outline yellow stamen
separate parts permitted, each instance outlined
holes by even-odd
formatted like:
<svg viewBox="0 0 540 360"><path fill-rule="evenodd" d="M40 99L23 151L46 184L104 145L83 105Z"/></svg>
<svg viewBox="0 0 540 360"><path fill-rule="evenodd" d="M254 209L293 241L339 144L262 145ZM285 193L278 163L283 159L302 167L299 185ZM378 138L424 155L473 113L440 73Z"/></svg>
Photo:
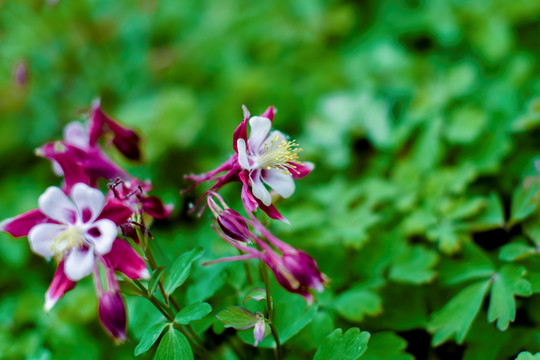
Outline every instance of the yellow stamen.
<svg viewBox="0 0 540 360"><path fill-rule="evenodd" d="M59 234L53 241L51 245L51 250L55 255L55 257L61 259L66 252L73 248L83 245L85 241L83 236L81 232L78 228L74 226L70 226L64 231Z"/></svg>
<svg viewBox="0 0 540 360"><path fill-rule="evenodd" d="M270 171L273 168L280 170L287 175L291 175L291 170L300 173L296 170L296 166L292 163L302 164L299 160L298 153L303 150L298 145L295 140L289 141L283 140L279 141L279 136L275 135L268 145L268 141L264 143L265 152L256 160L260 169L265 168Z"/></svg>

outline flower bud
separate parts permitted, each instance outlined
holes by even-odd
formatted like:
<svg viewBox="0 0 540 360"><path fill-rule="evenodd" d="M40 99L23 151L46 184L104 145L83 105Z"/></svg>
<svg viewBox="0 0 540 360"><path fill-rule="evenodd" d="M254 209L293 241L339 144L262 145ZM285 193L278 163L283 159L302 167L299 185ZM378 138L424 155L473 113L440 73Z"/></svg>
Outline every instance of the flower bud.
<svg viewBox="0 0 540 360"><path fill-rule="evenodd" d="M249 241L250 232L244 218L237 212L234 210L229 208L222 211L217 217L217 221L222 231L228 236L234 240L245 242Z"/></svg>
<svg viewBox="0 0 540 360"><path fill-rule="evenodd" d="M117 341L122 342L126 340L126 332L127 324L125 304L120 292L116 291L115 292L105 291L100 295L99 302L99 314L101 322L109 334L111 334Z"/></svg>

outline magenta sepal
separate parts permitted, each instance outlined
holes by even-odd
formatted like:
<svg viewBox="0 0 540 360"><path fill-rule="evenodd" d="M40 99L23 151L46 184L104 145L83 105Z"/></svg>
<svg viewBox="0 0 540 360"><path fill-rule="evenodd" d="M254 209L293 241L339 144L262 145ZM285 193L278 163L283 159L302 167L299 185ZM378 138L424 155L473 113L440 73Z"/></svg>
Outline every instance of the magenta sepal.
<svg viewBox="0 0 540 360"><path fill-rule="evenodd" d="M294 179L300 179L306 176L312 172L314 168L314 164L310 162L306 162L301 164L299 163L289 163L295 166L293 170L291 170L291 174Z"/></svg>
<svg viewBox="0 0 540 360"><path fill-rule="evenodd" d="M131 279L147 279L150 275L143 258L125 241L118 238L114 242L111 251L103 256L106 266L117 271L121 272Z"/></svg>
<svg viewBox="0 0 540 360"><path fill-rule="evenodd" d="M27 212L12 218L4 220L0 224L0 231L4 231L8 233L15 238L20 237L27 236L31 229L35 226L42 223L56 223L50 219L46 216L38 209L34 209Z"/></svg>
<svg viewBox="0 0 540 360"><path fill-rule="evenodd" d="M44 309L47 313L54 306L59 299L63 297L64 294L74 288L76 284L76 282L69 279L66 275L64 271L64 259L58 265L57 269L54 275L50 285L45 295L45 300Z"/></svg>
<svg viewBox="0 0 540 360"><path fill-rule="evenodd" d="M129 218L133 213L133 211L130 207L125 205L122 201L115 199L108 199L108 200L98 218L98 219L108 219L114 222L118 226L122 225L122 224L126 223Z"/></svg>
<svg viewBox="0 0 540 360"><path fill-rule="evenodd" d="M122 342L126 340L127 320L125 303L119 291L115 289L103 291L99 296L99 315L101 322L108 333L114 337L117 341Z"/></svg>

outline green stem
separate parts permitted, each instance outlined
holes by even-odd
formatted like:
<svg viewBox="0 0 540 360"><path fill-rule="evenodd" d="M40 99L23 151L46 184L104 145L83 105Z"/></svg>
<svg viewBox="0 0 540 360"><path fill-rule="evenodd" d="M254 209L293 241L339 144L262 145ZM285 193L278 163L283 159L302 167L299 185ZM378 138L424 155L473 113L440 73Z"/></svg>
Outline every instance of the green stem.
<svg viewBox="0 0 540 360"><path fill-rule="evenodd" d="M271 332L276 344L275 352L276 360L282 360L282 355L281 346L277 332L273 323L274 315L273 307L269 289L270 287L268 275L267 270L263 262L261 260L261 272L264 284L265 284L266 295L266 299L268 314L269 324Z"/></svg>

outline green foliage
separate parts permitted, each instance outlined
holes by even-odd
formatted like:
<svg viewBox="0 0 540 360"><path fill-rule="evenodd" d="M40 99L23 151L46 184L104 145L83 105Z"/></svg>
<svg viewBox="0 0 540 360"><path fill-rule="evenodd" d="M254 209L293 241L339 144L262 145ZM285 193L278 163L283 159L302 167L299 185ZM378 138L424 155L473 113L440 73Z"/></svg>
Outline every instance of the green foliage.
<svg viewBox="0 0 540 360"><path fill-rule="evenodd" d="M231 306L217 314L216 317L223 323L225 327L231 327L237 330L245 330L250 328L254 326L258 319L256 315L252 313L248 310L244 308L236 306Z"/></svg>
<svg viewBox="0 0 540 360"><path fill-rule="evenodd" d="M334 359L349 360L355 360L360 358L366 350L370 335L368 332L362 332L357 328L350 328L344 335L342 329L336 329L324 339L314 356L313 360L320 360L324 359L330 360Z"/></svg>
<svg viewBox="0 0 540 360"><path fill-rule="evenodd" d="M207 303L203 302L191 304L181 309L178 313L175 318L175 323L182 324L186 325L193 321L201 319L207 315L212 311L212 307Z"/></svg>
<svg viewBox="0 0 540 360"><path fill-rule="evenodd" d="M189 360L194 358L191 348L185 336L177 330L173 328L173 326L169 324L169 329L164 335L157 349L154 359L157 360L184 359Z"/></svg>
<svg viewBox="0 0 540 360"><path fill-rule="evenodd" d="M191 271L192 263L203 255L203 248L196 248L180 255L174 262L170 267L166 273L163 279L163 284L166 294L170 295L180 286L185 282Z"/></svg>
<svg viewBox="0 0 540 360"><path fill-rule="evenodd" d="M134 355L137 356L145 352L152 347L152 346L157 340L165 328L169 324L165 323L157 323L150 328L143 336L141 340L137 346L136 346L134 351Z"/></svg>

